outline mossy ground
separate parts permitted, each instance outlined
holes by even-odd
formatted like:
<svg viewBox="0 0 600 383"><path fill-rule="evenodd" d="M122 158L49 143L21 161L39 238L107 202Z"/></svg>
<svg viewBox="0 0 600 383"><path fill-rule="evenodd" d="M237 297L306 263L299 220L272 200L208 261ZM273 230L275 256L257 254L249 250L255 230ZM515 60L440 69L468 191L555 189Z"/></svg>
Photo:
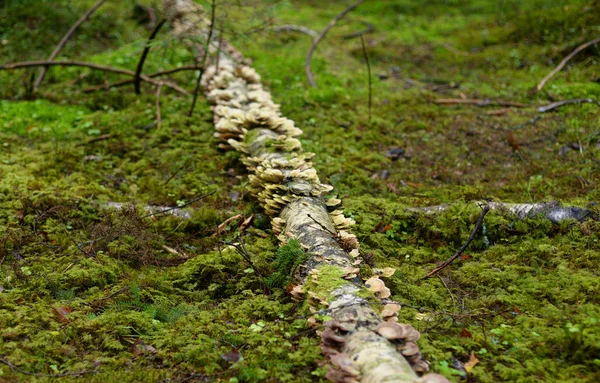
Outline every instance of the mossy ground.
<svg viewBox="0 0 600 383"><path fill-rule="evenodd" d="M347 213L355 219L362 252L378 266L398 269L386 282L403 307L399 317L424 332L419 345L434 370L460 381L461 366L473 352L480 361L469 378L473 381L539 381L594 382L600 380L600 247L598 222L551 224L542 218L520 221L492 212L485 217L485 237L478 237L464 256L436 278L420 280L438 261L448 258L467 239L480 210L467 202L487 197L513 203L555 200L597 210L600 186L598 105L573 105L542 115L534 107L486 113L504 108L434 104L435 98L486 98L542 105L561 99L600 96L597 46L582 52L538 94L531 90L567 53L600 32L600 4L593 0L544 0L526 1L459 0L366 2L335 27L317 49L312 66L319 88L309 89L302 68L310 37L301 34L273 33L264 26L297 23L320 31L346 4L305 0L221 5L227 36L254 64L285 115L303 129L303 148L317 153L315 164L323 181L334 185ZM149 88L139 97L129 87L82 95L79 90L118 77L79 68L51 69L36 100L26 89L35 70L0 72L0 265L0 356L23 370L40 374L93 371L79 381L233 380L244 381L314 381L325 375L316 337L308 327L303 311L279 288L267 288L260 274L272 274L278 243L243 187L246 178L236 154L220 152L213 137L212 112L202 99L192 119L185 116L191 101L164 88L161 100L162 124L157 127L154 92ZM46 58L61 35L94 1L5 1L0 6L0 53L3 63ZM135 19L130 2L107 2L76 34L59 56L134 69L149 31ZM146 64L146 73L193 63L193 56L182 42L169 37L163 30ZM217 225L236 214L257 217L243 237L253 265L222 242L239 240L235 222L218 236ZM373 106L369 120L367 76L360 40L341 37L364 27L361 21L374 23L376 30L365 37L373 74ZM212 190L212 195L188 207L193 217L184 221L172 216L145 217L144 205L178 206ZM413 217L405 207L452 203L452 208L436 216ZM49 377L18 374L0 364L0 381L47 381ZM184 72L172 76L180 85L193 90L194 73ZM111 212L101 207L107 201L131 203L131 208Z"/></svg>

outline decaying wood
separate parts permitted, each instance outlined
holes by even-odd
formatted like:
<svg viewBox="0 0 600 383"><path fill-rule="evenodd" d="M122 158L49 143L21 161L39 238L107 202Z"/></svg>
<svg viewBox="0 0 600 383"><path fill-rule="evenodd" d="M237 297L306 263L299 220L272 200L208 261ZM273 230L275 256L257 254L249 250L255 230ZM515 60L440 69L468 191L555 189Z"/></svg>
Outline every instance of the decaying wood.
<svg viewBox="0 0 600 383"><path fill-rule="evenodd" d="M273 102L269 93L263 89L259 76L251 67L238 63L231 58L241 56L232 46L224 44L223 51L216 51L219 61L218 71L215 65L208 66L202 78L202 86L209 101L213 104L216 131L215 136L222 141L221 147L235 149L243 154L243 162L250 171L249 189L272 219L273 229L283 244L293 238L299 241L309 256L309 260L299 267L296 277L298 285L292 290L292 296L305 300L312 310L325 310L332 320L327 322L321 334L323 352L332 364L327 376L332 380L340 382L387 382L448 381L438 375L431 374L419 379L416 373L427 371L428 363L424 361L414 342L418 340L420 334L410 326L397 323L397 308L393 302L383 301L391 294L379 278L370 278L365 285L357 276L359 245L355 236L347 231L354 222L337 209L341 201L334 198L326 200L324 195L333 189L321 182L310 161L312 154L304 153L298 137L303 132L294 126L294 122L281 116L278 105ZM166 15L170 15L175 33L195 33L201 36L207 36L208 20L201 24L202 13L191 0L165 0Z"/></svg>
<svg viewBox="0 0 600 383"><path fill-rule="evenodd" d="M62 38L53 51L49 57L48 60L52 61L59 53L78 27L90 17L92 13L96 11L106 0L98 0L92 7L85 12L67 32ZM36 80L34 84L33 90L37 91L43 80L45 76L47 69L45 65L41 71Z"/></svg>
<svg viewBox="0 0 600 383"><path fill-rule="evenodd" d="M561 70L574 56L583 50L592 45L600 43L600 38L596 38L583 44L579 46L562 60L545 78L540 81L536 88L538 92L542 89L547 82L549 80Z"/></svg>
<svg viewBox="0 0 600 383"><path fill-rule="evenodd" d="M554 201L549 202L524 204L496 202L477 202L478 205L487 205L492 210L496 210L516 215L518 219L533 218L543 217L556 224L568 219L574 219L580 221L587 219L597 219L590 210L573 206L562 206L561 202ZM407 210L415 213L434 214L442 212L451 207L451 205L438 205L416 208L410 208Z"/></svg>

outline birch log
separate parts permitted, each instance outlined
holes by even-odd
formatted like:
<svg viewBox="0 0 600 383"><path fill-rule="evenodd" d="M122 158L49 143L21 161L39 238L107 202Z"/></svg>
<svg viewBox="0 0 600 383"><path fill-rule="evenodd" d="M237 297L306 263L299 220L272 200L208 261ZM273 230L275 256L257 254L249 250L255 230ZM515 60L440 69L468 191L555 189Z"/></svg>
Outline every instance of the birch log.
<svg viewBox="0 0 600 383"><path fill-rule="evenodd" d="M283 244L292 238L297 239L311 257L297 271L298 284L291 293L296 297L305 299L312 311L323 310L330 318L321 334L323 351L332 365L327 374L331 380L341 382L448 382L441 375L431 374L419 378L416 372L427 372L428 364L422 357L415 343L421 335L409 325L396 323L399 305L386 301L390 294L383 281L375 277L363 284L358 275L359 244L355 236L347 231L354 222L337 209L341 201L334 198L326 200L325 194L333 190L332 186L321 183L310 161L312 154L302 152L301 142L296 138L303 132L290 120L281 116L278 105L272 101L270 93L263 89L259 76L254 69L244 63L243 56L226 42L216 43L219 38L213 34L214 39L207 44L216 64L205 69L202 79L202 86L206 96L213 105L216 135L221 142L221 147L235 149L243 154L243 162L249 170L249 189L272 219L273 230ZM204 17L202 9L190 0L165 0L165 10L171 21L175 33L181 36L192 35L207 38L209 23Z"/></svg>

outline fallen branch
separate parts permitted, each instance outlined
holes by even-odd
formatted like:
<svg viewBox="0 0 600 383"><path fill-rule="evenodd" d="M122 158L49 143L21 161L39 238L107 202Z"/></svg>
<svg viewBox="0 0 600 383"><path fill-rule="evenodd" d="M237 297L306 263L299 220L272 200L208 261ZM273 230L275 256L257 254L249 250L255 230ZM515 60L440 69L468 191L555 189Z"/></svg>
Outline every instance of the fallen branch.
<svg viewBox="0 0 600 383"><path fill-rule="evenodd" d="M112 67L88 62L76 61L54 61L43 60L39 61L32 61L11 63L0 66L0 70L8 70L31 67L46 66L72 66L85 67L106 72L116 73L131 76L135 76L135 72L125 69ZM140 78L144 81L157 86L161 84L185 95L189 95L188 92L177 85L169 82L154 80L148 76L144 75L140 75Z"/></svg>
<svg viewBox="0 0 600 383"><path fill-rule="evenodd" d="M491 209L489 205L486 205L483 209L477 221L475 226L468 239L465 243L455 254L433 270L426 275L423 279L427 279L440 271L445 268L461 255L466 249L474 239L477 233L480 229L483 223L484 217Z"/></svg>
<svg viewBox="0 0 600 383"><path fill-rule="evenodd" d="M307 77L309 82L312 87L317 87L312 74L311 64L312 56L317 45L326 35L333 26L350 12L364 2L364 0L359 0L345 9L340 13L336 17L330 21L326 28L314 39L310 47L306 56L305 65L305 69Z"/></svg>
<svg viewBox="0 0 600 383"><path fill-rule="evenodd" d="M490 106L517 107L524 108L532 106L529 104L520 103L508 101L495 101L488 99L464 99L460 98L458 99L438 99L433 101L434 103L439 104L466 104L473 105L481 107Z"/></svg>
<svg viewBox="0 0 600 383"><path fill-rule="evenodd" d="M193 70L199 70L203 68L196 65L187 65L189 66L184 66L161 71L146 75L147 77L152 78L159 77L171 74L182 71ZM115 87L119 87L131 84L135 81L132 79L128 79L126 80L122 80L109 85L104 84L87 88L82 90L83 93L88 93L97 91L102 90L106 90Z"/></svg>
<svg viewBox="0 0 600 383"><path fill-rule="evenodd" d="M572 99L555 102L545 106L541 106L537 108L537 112L543 113L551 111L566 105L575 104L588 103L592 103L596 102L592 99L584 98L581 98L577 99Z"/></svg>
<svg viewBox="0 0 600 383"><path fill-rule="evenodd" d="M303 26L286 24L288 25L275 26L270 28L272 31L279 32L283 31L286 32L296 32L303 33L312 37L313 38L317 38L319 34L315 31L309 28Z"/></svg>
<svg viewBox="0 0 600 383"><path fill-rule="evenodd" d="M48 60L52 61L59 53L78 27L90 17L93 12L103 4L107 0L98 0L93 6L80 17L77 21L67 32L63 37L50 55ZM34 91L37 91L43 80L47 71L48 67L44 66L42 69L35 82L33 88Z"/></svg>
<svg viewBox="0 0 600 383"><path fill-rule="evenodd" d="M134 78L134 85L135 93L139 95L141 93L140 86L140 78L143 66L147 56L151 47L151 43L154 39L160 29L166 21L164 17L159 23L155 25L146 43L146 45L143 51L137 66Z"/></svg>
<svg viewBox="0 0 600 383"><path fill-rule="evenodd" d="M552 201L551 202L523 204L514 203L488 202L484 203L491 209L516 215L518 219L533 218L542 217L549 220L553 223L556 224L568 219L574 219L581 221L588 219L598 219L591 210L573 206L562 206L560 202ZM410 212L420 214L436 214L446 210L452 205L438 205L434 206L411 208L406 209ZM482 202L475 202L481 207Z"/></svg>
<svg viewBox="0 0 600 383"><path fill-rule="evenodd" d="M546 77L540 81L536 88L538 92L543 88L547 81L551 79L555 75L578 53L590 46L595 44L600 43L600 37L595 39L587 42L579 46L563 59Z"/></svg>

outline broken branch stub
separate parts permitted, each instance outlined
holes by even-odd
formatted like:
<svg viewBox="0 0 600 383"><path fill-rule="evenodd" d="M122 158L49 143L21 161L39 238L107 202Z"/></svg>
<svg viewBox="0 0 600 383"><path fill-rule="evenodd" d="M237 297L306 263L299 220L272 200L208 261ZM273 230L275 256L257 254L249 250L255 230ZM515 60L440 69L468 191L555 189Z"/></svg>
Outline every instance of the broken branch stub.
<svg viewBox="0 0 600 383"><path fill-rule="evenodd" d="M213 105L216 135L221 142L220 147L237 150L249 171L249 190L272 219L273 230L283 244L295 238L310 256L298 269L296 275L297 286L291 290L295 298L305 299L310 312L324 310L330 318L321 334L323 352L332 364L327 376L332 380L342 382L417 382L440 377L434 373L420 379L416 373L427 371L428 363L424 361L414 343L418 338L418 332L410 326L395 323L395 312L386 313L392 327L399 325L403 336L389 337L377 331L385 320L378 314L383 305L380 299L389 297L389 291L382 280L372 281L373 287L366 287L354 273L359 252L356 237L347 231L354 221L344 216L341 210L328 211L339 205L339 199L326 200L325 195L334 188L321 182L310 161L314 154L303 153L301 143L297 138L302 132L292 121L282 116L277 105L272 101L270 93L264 90L258 74L250 66L243 64L243 56L224 40L220 50L214 43L208 42L209 55L218 57L219 66L209 65L203 75L201 85L207 98ZM194 33L201 36L207 35L208 21L199 20L202 11L189 0L166 0L166 14L171 16L175 32ZM389 306L392 311L397 307Z"/></svg>

